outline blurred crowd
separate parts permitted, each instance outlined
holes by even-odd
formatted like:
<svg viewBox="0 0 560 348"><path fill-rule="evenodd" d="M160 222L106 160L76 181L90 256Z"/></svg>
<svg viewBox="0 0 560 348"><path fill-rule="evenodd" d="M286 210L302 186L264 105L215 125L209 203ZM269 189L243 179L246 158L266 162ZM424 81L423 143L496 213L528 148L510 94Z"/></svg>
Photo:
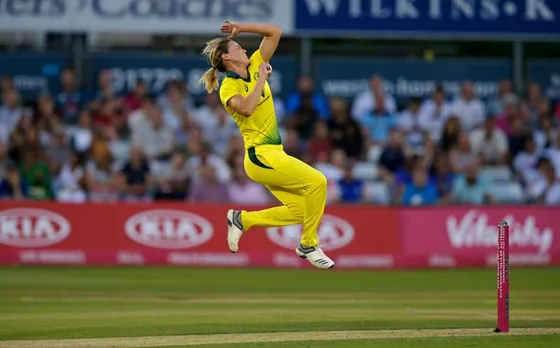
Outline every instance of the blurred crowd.
<svg viewBox="0 0 560 348"><path fill-rule="evenodd" d="M329 202L416 205L449 204L529 203L560 205L560 104L555 106L543 96L539 84L529 84L523 97L514 93L510 81L500 81L499 96L490 100L480 100L474 95L472 84L465 81L457 98L448 99L444 90L439 86L430 98L424 100L413 98L405 105L399 105L394 97L384 92L382 76L371 77L369 90L365 90L352 101L324 96L314 86L312 79L304 76L299 79L297 88L285 100L274 98L285 151L319 169L329 179ZM43 94L31 106L24 105L9 76L1 79L0 130L0 199L53 200L78 203L89 201L96 202L174 200L201 202L230 202L246 204L268 204L274 200L264 187L249 180L243 168L244 146L236 125L221 105L217 93L211 94L202 102L193 100L183 81L170 81L162 95L151 95L143 81L138 81L134 90L122 95L113 92L111 71L102 71L98 77L98 90L86 93L81 90L73 70L69 68L61 73L61 90Z"/></svg>

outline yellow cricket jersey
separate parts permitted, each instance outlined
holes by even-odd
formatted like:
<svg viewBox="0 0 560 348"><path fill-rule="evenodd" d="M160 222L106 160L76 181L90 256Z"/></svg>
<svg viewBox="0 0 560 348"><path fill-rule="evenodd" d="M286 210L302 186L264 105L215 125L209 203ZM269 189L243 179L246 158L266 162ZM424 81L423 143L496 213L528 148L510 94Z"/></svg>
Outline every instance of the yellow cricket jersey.
<svg viewBox="0 0 560 348"><path fill-rule="evenodd" d="M266 82L258 105L251 116L246 117L231 110L227 105L227 101L233 96L238 95L245 97L250 94L254 88L259 77L259 65L264 62L259 49L250 58L250 63L247 68L248 74L248 79L243 78L235 73L228 71L221 84L219 93L221 101L227 111L234 119L239 128L240 132L243 137L246 149L260 145L281 145L281 139L277 123L274 106L274 102L268 82Z"/></svg>

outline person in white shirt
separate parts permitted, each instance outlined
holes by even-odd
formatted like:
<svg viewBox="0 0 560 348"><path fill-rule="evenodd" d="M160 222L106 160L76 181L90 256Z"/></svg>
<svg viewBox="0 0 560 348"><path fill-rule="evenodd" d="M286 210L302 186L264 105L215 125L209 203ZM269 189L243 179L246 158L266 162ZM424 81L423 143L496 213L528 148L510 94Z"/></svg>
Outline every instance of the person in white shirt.
<svg viewBox="0 0 560 348"><path fill-rule="evenodd" d="M328 182L336 182L342 178L344 174L344 166L347 161L347 157L343 149L335 149L331 151L330 158L330 162L319 162L315 164L315 168L325 175Z"/></svg>
<svg viewBox="0 0 560 348"><path fill-rule="evenodd" d="M3 132L11 133L15 126L23 115L23 111L20 105L20 95L18 91L14 89L10 89L10 90L3 92L2 104L0 107L0 129L3 129Z"/></svg>
<svg viewBox="0 0 560 348"><path fill-rule="evenodd" d="M454 101L452 105L452 113L458 116L461 122L462 130L466 131L470 131L480 126L484 121L486 114L485 107L481 100L475 98L472 82L466 82L462 85L461 92L461 96Z"/></svg>
<svg viewBox="0 0 560 348"><path fill-rule="evenodd" d="M504 164L506 162L509 148L508 139L504 132L496 127L495 122L495 118L492 116L487 117L483 127L472 131L470 135L470 143L474 154L481 158L483 164L492 165Z"/></svg>
<svg viewBox="0 0 560 348"><path fill-rule="evenodd" d="M380 76L375 75L370 80L370 88L357 96L352 106L351 117L358 121L368 113L376 108L377 100L383 100L385 110L389 113L393 113L397 112L397 106L394 97L386 93L385 94L383 80Z"/></svg>
<svg viewBox="0 0 560 348"><path fill-rule="evenodd" d="M266 204L271 202L271 198L267 192L264 186L249 179L243 166L243 155L240 155L238 159L236 160L237 164L234 170L233 181L228 184L228 191L231 202L241 204Z"/></svg>
<svg viewBox="0 0 560 348"><path fill-rule="evenodd" d="M527 186L527 193L532 202L535 203L550 205L560 205L560 180L556 177L554 169L549 160L542 158L537 163L538 171L534 181Z"/></svg>
<svg viewBox="0 0 560 348"><path fill-rule="evenodd" d="M138 146L150 160L165 160L169 159L174 146L174 141L173 132L164 122L161 109L152 104L149 108L146 109L146 113L149 118L149 123L144 126L133 129L132 134L132 146Z"/></svg>
<svg viewBox="0 0 560 348"><path fill-rule="evenodd" d="M413 151L419 151L423 150L425 135L424 130L421 126L420 119L420 104L421 102L419 98L411 98L408 108L402 111L397 120L397 128L407 135L405 137L406 147Z"/></svg>
<svg viewBox="0 0 560 348"><path fill-rule="evenodd" d="M447 119L452 115L451 106L446 100L444 90L442 86L438 86L435 90L433 98L425 100L421 105L418 118L419 118L420 127L429 134L430 138L435 141L439 141L443 130L443 127Z"/></svg>
<svg viewBox="0 0 560 348"><path fill-rule="evenodd" d="M528 137L525 141L525 146L524 150L517 154L513 160L513 166L516 172L522 179L527 185L533 182L538 178L538 174L535 168L539 158L539 154L537 152L536 143L532 137Z"/></svg>
<svg viewBox="0 0 560 348"><path fill-rule="evenodd" d="M186 166L192 177L194 183L198 182L201 178L200 173L200 167L204 164L208 164L214 168L218 183L219 182L225 184L231 181L231 170L223 158L213 153L213 146L206 142L201 145L196 154L192 155L187 161Z"/></svg>

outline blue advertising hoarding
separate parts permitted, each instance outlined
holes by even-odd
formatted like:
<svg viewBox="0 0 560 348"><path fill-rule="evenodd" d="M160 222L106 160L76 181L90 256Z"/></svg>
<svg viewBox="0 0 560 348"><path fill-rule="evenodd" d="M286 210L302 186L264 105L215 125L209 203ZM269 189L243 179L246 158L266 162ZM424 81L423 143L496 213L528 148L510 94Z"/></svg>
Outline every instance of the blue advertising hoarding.
<svg viewBox="0 0 560 348"><path fill-rule="evenodd" d="M533 81L537 82L541 85L543 94L548 98L554 100L560 100L560 60L531 60L528 65L528 75L529 81Z"/></svg>
<svg viewBox="0 0 560 348"><path fill-rule="evenodd" d="M391 36L420 37L431 36L496 38L494 37L529 38L543 38L560 39L560 1L556 0L296 0L296 14L295 23L296 31L302 33L307 32L316 35L330 35L339 36L343 34L356 35L360 33Z"/></svg>
<svg viewBox="0 0 560 348"><path fill-rule="evenodd" d="M67 67L71 64L71 58L70 54L49 52L5 52L0 54L0 76L10 76L13 78L15 87L20 91L24 100L32 100L37 98L40 93L51 91L57 91L60 85L59 76L61 70Z"/></svg>
<svg viewBox="0 0 560 348"><path fill-rule="evenodd" d="M345 98L352 98L361 92L367 90L371 76L378 75L384 78L386 92L391 94L401 103L405 102L411 97L425 97L431 95L439 82L443 85L447 94L451 98L459 92L461 83L468 80L472 82L477 96L482 99L497 95L499 81L503 79L511 79L512 71L511 61L503 60L440 59L433 61L429 61L417 59L392 59L324 57L314 60L314 75L317 85L321 87L323 92L329 96L339 96Z"/></svg>
<svg viewBox="0 0 560 348"><path fill-rule="evenodd" d="M204 88L198 82L203 73L209 68L208 63L199 55L165 55L146 52L130 53L95 53L90 56L90 81L95 84L100 71L104 69L111 69L115 91L121 93L129 91L133 89L138 78L146 81L152 93L157 94L162 92L169 80L178 79L185 81L189 91L196 99L202 98L205 94ZM289 56L275 56L270 60L275 72L268 82L275 93L284 98L295 87L297 76L297 61L295 57Z"/></svg>

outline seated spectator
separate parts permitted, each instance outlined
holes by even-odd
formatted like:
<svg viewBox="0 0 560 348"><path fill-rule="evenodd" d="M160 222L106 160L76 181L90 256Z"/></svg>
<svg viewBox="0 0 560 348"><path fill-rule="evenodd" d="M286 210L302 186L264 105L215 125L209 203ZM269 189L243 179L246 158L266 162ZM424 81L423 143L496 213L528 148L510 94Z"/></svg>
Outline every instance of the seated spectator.
<svg viewBox="0 0 560 348"><path fill-rule="evenodd" d="M20 168L20 178L27 183L29 198L35 200L50 200L54 198L51 183L51 174L48 165L40 159L40 154L38 149L32 149L34 150L25 151L23 155L23 162Z"/></svg>
<svg viewBox="0 0 560 348"><path fill-rule="evenodd" d="M180 126L175 132L174 139L174 143L176 147L183 147L187 145L189 138L190 131L194 127L193 123L188 115L183 115Z"/></svg>
<svg viewBox="0 0 560 348"><path fill-rule="evenodd" d="M148 98L149 91L148 90L149 88L144 80L138 79L135 85L134 90L123 98L123 103L125 110L127 114L131 112L135 111L141 108L143 104L144 100Z"/></svg>
<svg viewBox="0 0 560 348"><path fill-rule="evenodd" d="M360 203L364 201L366 185L364 181L360 179L354 178L353 173L353 166L347 162L344 169L344 176L338 181L339 197L339 201L342 203Z"/></svg>
<svg viewBox="0 0 560 348"><path fill-rule="evenodd" d="M189 201L197 203L212 203L231 202L227 184L220 182L217 177L215 167L208 163L202 163L198 169L199 171L199 180L193 182L190 190Z"/></svg>
<svg viewBox="0 0 560 348"><path fill-rule="evenodd" d="M83 203L88 199L85 190L86 186L86 177L84 168L77 153L72 152L69 161L63 164L53 184L54 193L57 201L69 203Z"/></svg>
<svg viewBox="0 0 560 348"><path fill-rule="evenodd" d="M458 173L463 173L467 165L477 159L477 156L473 153L471 145L470 138L468 133L461 133L459 136L457 146L449 153L451 167L453 172Z"/></svg>
<svg viewBox="0 0 560 348"><path fill-rule="evenodd" d="M364 142L362 132L358 123L349 116L346 102L339 98L334 98L331 102L331 118L327 121L333 142L333 147L343 149L348 157L352 159L359 159L364 152Z"/></svg>
<svg viewBox="0 0 560 348"><path fill-rule="evenodd" d="M175 84L171 84L168 90L168 102L166 106L162 109L163 115L163 122L166 128L168 128L173 131L177 130L180 126L183 118L191 116L187 110L184 100L183 90L180 86ZM211 116L207 120L212 121Z"/></svg>
<svg viewBox="0 0 560 348"><path fill-rule="evenodd" d="M475 97L472 82L465 82L461 87L461 95L452 103L452 114L455 115L459 118L461 125L461 129L465 131L471 131L481 125L484 121L486 114L485 107L481 100Z"/></svg>
<svg viewBox="0 0 560 348"><path fill-rule="evenodd" d="M61 168L63 164L70 161L72 149L67 139L65 131L62 129L57 129L53 135L53 138L50 144L46 149L46 152L49 163L50 170L54 172L58 172Z"/></svg>
<svg viewBox="0 0 560 348"><path fill-rule="evenodd" d="M75 70L72 68L67 68L62 71L60 78L62 90L55 97L57 108L60 112L65 124L73 125L77 124L79 112L83 105L84 100L82 94L79 92L78 87Z"/></svg>
<svg viewBox="0 0 560 348"><path fill-rule="evenodd" d="M435 185L437 189L438 196L441 202L447 202L450 200L450 196L453 185L455 178L455 174L451 170L449 162L449 158L445 153L441 153L436 156L430 169L430 176Z"/></svg>
<svg viewBox="0 0 560 348"><path fill-rule="evenodd" d="M384 145L388 140L391 130L397 126L397 118L395 114L392 114L386 111L384 103L376 104L376 108L366 113L360 121L362 127L370 142L370 146L375 145Z"/></svg>
<svg viewBox="0 0 560 348"><path fill-rule="evenodd" d="M5 75L0 77L0 98L3 94L3 93L14 88L14 82L12 77L8 75Z"/></svg>
<svg viewBox="0 0 560 348"><path fill-rule="evenodd" d="M89 98L92 103L96 103L97 101L106 100L112 99L117 97L116 93L113 86L113 75L110 69L104 69L99 72L97 82L97 90Z"/></svg>
<svg viewBox="0 0 560 348"><path fill-rule="evenodd" d="M283 147L285 152L290 156L300 159L303 157L303 150L299 133L295 130L291 129L287 131L286 137L283 141Z"/></svg>
<svg viewBox="0 0 560 348"><path fill-rule="evenodd" d="M517 97L513 93L511 80L503 80L499 82L498 91L498 96L491 98L488 102L488 113L491 115L500 115L504 113L505 109L506 99L510 97Z"/></svg>
<svg viewBox="0 0 560 348"><path fill-rule="evenodd" d="M86 111L81 111L78 126L71 130L70 135L70 145L73 151L79 155L81 159L85 160L87 155L91 149L93 143L93 139L94 135L92 128L92 123L90 114Z"/></svg>
<svg viewBox="0 0 560 348"><path fill-rule="evenodd" d="M527 184L532 182L536 177L536 172L535 168L538 160L540 156L537 152L536 144L534 140L530 137L528 137L525 142L525 146L524 150L518 153L513 160L513 167L521 179Z"/></svg>
<svg viewBox="0 0 560 348"><path fill-rule="evenodd" d="M164 161L169 159L172 151L174 149L173 138L173 131L164 123L161 109L153 105L146 110L148 118L148 123L143 126L134 129L132 135L132 144L141 148L144 154L151 160L160 160Z"/></svg>
<svg viewBox="0 0 560 348"><path fill-rule="evenodd" d="M309 156L312 162L318 161L317 158L321 156L328 156L332 149L332 140L330 136L327 124L323 121L320 121L315 124L315 128L313 133L311 137L308 142L308 150Z"/></svg>
<svg viewBox="0 0 560 348"><path fill-rule="evenodd" d="M537 119L539 114L540 107L541 101L544 98L541 87L538 83L534 82L530 82L527 87L527 95L521 107L522 111L522 115L524 122L530 122Z"/></svg>
<svg viewBox="0 0 560 348"><path fill-rule="evenodd" d="M93 160L89 162L86 168L86 183L89 201L98 203L107 202L116 202L119 198L119 194L118 175L113 170L111 156L107 157L101 157L96 160Z"/></svg>
<svg viewBox="0 0 560 348"><path fill-rule="evenodd" d="M540 129L540 124L542 119L548 119L550 122L552 128L558 126L558 121L553 114L550 100L545 98L541 98L538 107L537 114L536 118L529 120L529 125L534 129Z"/></svg>
<svg viewBox="0 0 560 348"><path fill-rule="evenodd" d="M126 201L136 202L137 201L151 201L151 193L152 179L150 173L150 169L148 161L140 147L132 147L130 151L130 159L123 167L120 171L120 190L122 198Z"/></svg>
<svg viewBox="0 0 560 348"><path fill-rule="evenodd" d="M250 180L242 164L243 160L243 157L239 157L241 162L240 165L235 168L233 173L233 181L228 184L228 196L233 204L234 203L247 205L256 204L266 204L271 202L270 198L264 186L255 182Z"/></svg>
<svg viewBox="0 0 560 348"><path fill-rule="evenodd" d="M413 175L416 170L427 170L426 158L418 154L414 154L406 158L405 165L395 173L394 177L389 182L391 190L395 197L399 197L396 201L400 201L404 192L405 187L413 182Z"/></svg>
<svg viewBox="0 0 560 348"><path fill-rule="evenodd" d="M511 162L517 155L517 154L524 150L526 143L526 139L533 136L524 126L523 122L521 118L517 118L513 120L512 127L512 133L508 137L509 157Z"/></svg>
<svg viewBox="0 0 560 348"><path fill-rule="evenodd" d="M220 102L218 93L215 92L208 95L207 98L206 103L198 108L193 113L193 122L200 126L203 132L204 139L213 145L214 150L218 155L223 156L226 154L229 139L235 134L239 133L234 120L227 112Z"/></svg>
<svg viewBox="0 0 560 348"><path fill-rule="evenodd" d="M328 182L337 182L343 177L344 173L345 164L347 163L347 157L345 153L342 149L334 149L330 154L330 162L328 157L319 156L317 163L315 164L315 168L325 175Z"/></svg>
<svg viewBox="0 0 560 348"><path fill-rule="evenodd" d="M490 165L498 165L506 163L508 159L507 157L508 153L508 139L504 132L495 127L495 118L490 116L486 118L483 128L480 128L473 131L470 136L470 143L472 148L472 152L481 159L483 164Z"/></svg>
<svg viewBox="0 0 560 348"><path fill-rule="evenodd" d="M430 137L433 141L439 141L445 124L447 120L451 115L451 107L445 98L445 91L441 85L436 87L433 97L424 101L421 105L418 118L421 127Z"/></svg>
<svg viewBox="0 0 560 348"><path fill-rule="evenodd" d="M426 205L433 205L437 203L438 199L438 191L434 183L429 180L428 174L425 169L421 168L414 169L412 181L408 183L404 186L404 192L402 196L402 204L411 206Z"/></svg>
<svg viewBox="0 0 560 348"><path fill-rule="evenodd" d="M3 94L0 106L0 128L6 135L11 133L16 127L18 123L23 116L23 110L20 105L21 101L20 95L18 91L14 89L10 89L3 92Z"/></svg>
<svg viewBox="0 0 560 348"><path fill-rule="evenodd" d="M423 148L425 133L420 122L420 98L411 98L408 108L403 111L398 117L397 123L399 128L405 135L405 146L413 151L421 151Z"/></svg>
<svg viewBox="0 0 560 348"><path fill-rule="evenodd" d="M504 105L504 113L497 116L496 122L496 126L504 132L508 136L513 134L513 124L518 120L522 120L521 116L519 112L519 103L517 97L513 95L509 95L504 98L505 107Z"/></svg>
<svg viewBox="0 0 560 348"><path fill-rule="evenodd" d="M479 165L477 161L473 161L468 163L463 174L459 175L454 181L451 195L453 203L460 204L468 204L479 205L491 203L493 199L489 193L490 186L490 182L486 176L479 174Z"/></svg>
<svg viewBox="0 0 560 348"><path fill-rule="evenodd" d="M384 148L379 158L378 162L380 169L380 175L387 183L393 182L394 176L399 170L405 166L405 154L402 145L402 134L398 131L395 130L391 132L387 145Z"/></svg>
<svg viewBox="0 0 560 348"><path fill-rule="evenodd" d="M241 155L242 159L245 155L245 151L243 139L240 135L235 135L230 138L228 149L228 152L225 157L226 162L228 166L232 169L236 168L236 162ZM242 167L244 162L241 162Z"/></svg>
<svg viewBox="0 0 560 348"><path fill-rule="evenodd" d="M329 116L329 106L326 97L314 90L313 80L308 76L301 76L298 81L298 90L287 97L286 110L287 114L292 115L296 114L302 107L305 101L310 101L310 107L321 119L326 120Z"/></svg>
<svg viewBox="0 0 560 348"><path fill-rule="evenodd" d="M313 130L316 122L321 119L319 112L314 108L312 96L307 94L301 96L300 106L290 115L286 122L288 129L293 129L297 131L300 135L301 139L306 140L310 137Z"/></svg>
<svg viewBox="0 0 560 348"><path fill-rule="evenodd" d="M44 94L39 97L36 109L33 115L33 123L39 130L44 132L51 133L61 122L61 118L55 109L55 105L53 100L50 95Z"/></svg>
<svg viewBox="0 0 560 348"><path fill-rule="evenodd" d="M352 105L351 116L354 119L359 121L364 117L366 113L377 108L377 104L383 104L385 110L389 113L393 114L397 112L397 106L394 97L386 93L384 87L384 82L381 77L376 75L371 78L369 84L369 89L357 95Z"/></svg>
<svg viewBox="0 0 560 348"><path fill-rule="evenodd" d="M215 175L217 176L217 180L221 183L227 184L231 179L231 170L223 158L213 153L213 147L208 143L202 143L196 150L196 152L191 155L187 161L187 168L189 173L191 173L194 183L200 179L200 167L205 164L211 165L215 170Z"/></svg>
<svg viewBox="0 0 560 348"><path fill-rule="evenodd" d="M175 101L176 96L180 95L181 97L180 105L175 104L173 109L184 110L188 113L190 113L195 109L195 105L194 101L192 97L189 93L186 85L184 81L178 80L171 80L167 82L165 93L159 96L157 100L157 105L163 109L161 110L169 110L171 106Z"/></svg>
<svg viewBox="0 0 560 348"><path fill-rule="evenodd" d="M441 136L439 141L441 149L445 152L449 152L456 147L458 142L459 136L461 132L461 127L460 122L458 118L454 116L450 116L446 121L443 128L443 132Z"/></svg>
<svg viewBox="0 0 560 348"><path fill-rule="evenodd" d="M556 177L560 179L560 129L558 129L553 140L553 142L550 147L546 150L544 154L551 162L555 170L556 176Z"/></svg>
<svg viewBox="0 0 560 348"><path fill-rule="evenodd" d="M537 164L538 172L537 176L538 178L528 185L527 191L532 203L551 205L560 205L560 179L556 177L554 168L549 160L542 157Z"/></svg>
<svg viewBox="0 0 560 348"><path fill-rule="evenodd" d="M17 167L14 163L7 163L5 167L5 175L0 176L0 200L19 200L27 198L28 194L28 187L26 182L20 178L20 176Z"/></svg>
<svg viewBox="0 0 560 348"><path fill-rule="evenodd" d="M155 200L185 200L188 195L189 179L189 174L186 165L186 160L183 153L177 151L173 153L170 162L165 165L162 169L158 171L157 176L155 175L154 180L156 184L155 196Z"/></svg>
<svg viewBox="0 0 560 348"><path fill-rule="evenodd" d="M553 146L554 140L557 130L553 128L552 120L548 117L543 117L539 119L538 126L534 132L534 139L537 146L537 152L540 154L544 154L546 150Z"/></svg>

